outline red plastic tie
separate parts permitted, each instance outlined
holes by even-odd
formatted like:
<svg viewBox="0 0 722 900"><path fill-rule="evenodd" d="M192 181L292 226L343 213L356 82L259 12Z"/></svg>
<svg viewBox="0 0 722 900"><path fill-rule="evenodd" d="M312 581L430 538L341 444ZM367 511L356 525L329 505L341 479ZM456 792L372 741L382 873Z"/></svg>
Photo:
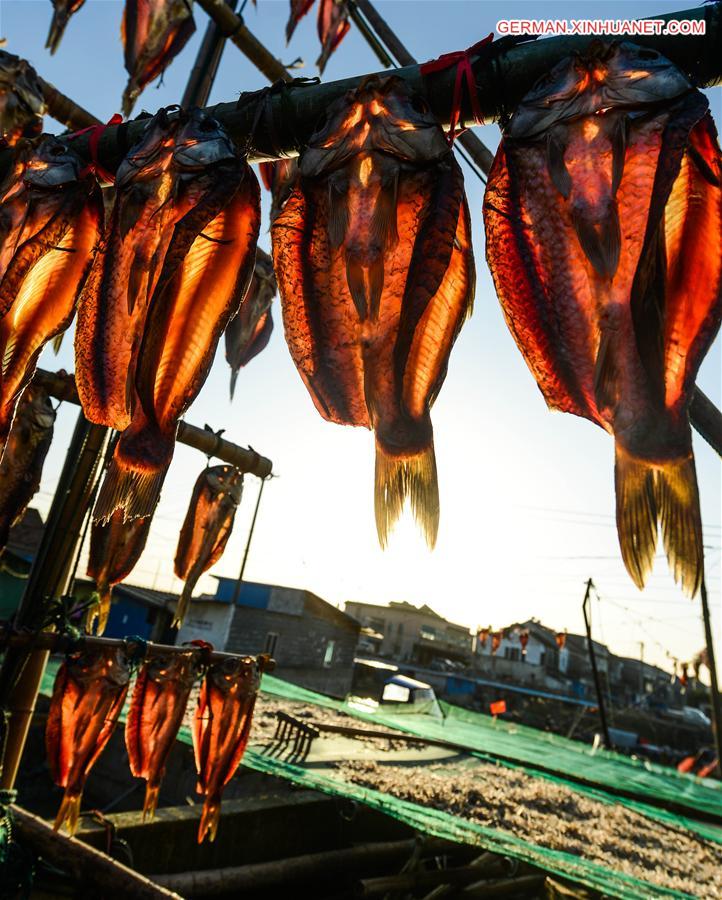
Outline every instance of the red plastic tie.
<svg viewBox="0 0 722 900"><path fill-rule="evenodd" d="M115 175L104 168L101 164L98 157L99 142L104 131L110 126L120 125L123 121L123 116L116 112L106 124L99 124L93 125L68 135L69 139L73 139L85 134L89 134L89 145L90 163L80 172L81 177L91 173L95 174L99 180L112 184L115 180Z"/></svg>
<svg viewBox="0 0 722 900"><path fill-rule="evenodd" d="M445 70L456 65L456 73L450 118L450 127L447 139L451 147L456 138L466 130L464 127L457 128L461 112L462 88L465 79L470 100L472 113L477 124L483 121L471 60L472 56L477 55L481 47L493 41L493 32L485 38L474 45L463 51L457 51L445 54L420 66L420 71L423 76Z"/></svg>

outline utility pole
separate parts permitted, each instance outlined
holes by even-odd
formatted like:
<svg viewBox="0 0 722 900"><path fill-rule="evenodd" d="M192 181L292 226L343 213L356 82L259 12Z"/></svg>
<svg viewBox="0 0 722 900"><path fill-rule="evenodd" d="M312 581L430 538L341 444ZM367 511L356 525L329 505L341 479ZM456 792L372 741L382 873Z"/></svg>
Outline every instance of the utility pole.
<svg viewBox="0 0 722 900"><path fill-rule="evenodd" d="M644 662L644 642L639 642L640 652L639 686L640 704L644 694L644 676L643 672Z"/></svg>
<svg viewBox="0 0 722 900"><path fill-rule="evenodd" d="M239 598L244 574L251 543L254 532L260 504L266 479L262 479L246 544L239 574L234 590L232 603L232 607L235 608Z"/></svg>
<svg viewBox="0 0 722 900"><path fill-rule="evenodd" d="M594 586L591 578L589 578L586 585L586 589L582 607L585 624L590 659L598 705L601 723L603 741L606 749L612 749L612 743L609 734L605 707L593 643L591 629L591 620L590 597L591 590Z"/></svg>
<svg viewBox="0 0 722 900"><path fill-rule="evenodd" d="M710 675L710 681L712 722L717 754L717 766L718 778L722 779L722 705L720 701L720 697L712 632L706 585L703 577L700 590L702 613L707 653L707 658Z"/></svg>

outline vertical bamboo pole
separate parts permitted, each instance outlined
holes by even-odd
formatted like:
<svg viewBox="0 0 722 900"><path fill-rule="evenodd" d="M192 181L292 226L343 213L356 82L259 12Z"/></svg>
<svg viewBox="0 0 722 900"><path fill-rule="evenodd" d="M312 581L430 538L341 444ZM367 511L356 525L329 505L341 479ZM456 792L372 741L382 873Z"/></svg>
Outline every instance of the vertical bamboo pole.
<svg viewBox="0 0 722 900"><path fill-rule="evenodd" d="M593 643L591 629L591 619L589 611L590 595L593 584L591 577L587 583L582 608L585 624L590 659L595 687L601 722L603 739L606 749L612 749L612 744L609 734L605 707Z"/></svg>

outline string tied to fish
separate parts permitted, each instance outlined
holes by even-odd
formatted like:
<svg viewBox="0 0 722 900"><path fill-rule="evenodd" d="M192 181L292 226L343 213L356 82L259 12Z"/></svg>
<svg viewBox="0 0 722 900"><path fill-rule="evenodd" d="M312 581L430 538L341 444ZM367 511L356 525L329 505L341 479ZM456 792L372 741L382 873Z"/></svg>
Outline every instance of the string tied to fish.
<svg viewBox="0 0 722 900"><path fill-rule="evenodd" d="M140 666L147 656L148 648L148 641L139 635L129 635L124 638L123 645L123 651L128 664L132 670Z"/></svg>
<svg viewBox="0 0 722 900"><path fill-rule="evenodd" d="M456 138L466 130L463 125L459 126L461 111L463 84L466 83L472 113L475 124L482 124L483 120L476 82L471 61L471 57L479 55L480 49L493 41L494 36L492 32L488 36L465 50L452 52L442 55L435 59L422 64L419 68L423 76L442 71L455 66L456 72L449 122L448 142L451 147Z"/></svg>
<svg viewBox="0 0 722 900"><path fill-rule="evenodd" d="M287 141L282 140L276 127L273 109L273 98L279 96L281 116L285 127L291 122L289 129L295 153L299 152L303 143L297 136L296 122L294 109L290 101L290 91L295 87L321 84L319 77L298 77L290 81L278 80L271 85L256 91L244 92L237 102L237 109L241 110L249 104L255 104L254 118L246 142L246 151L253 145L255 135L261 130L266 136L274 158L287 158L295 154L283 151Z"/></svg>
<svg viewBox="0 0 722 900"><path fill-rule="evenodd" d="M89 134L88 145L90 161L80 174L81 178L92 173L101 181L114 185L115 179L115 174L106 169L100 162L98 152L101 137L108 127L120 125L123 121L123 116L116 112L105 124L92 125L75 132L67 137L71 140L85 134Z"/></svg>

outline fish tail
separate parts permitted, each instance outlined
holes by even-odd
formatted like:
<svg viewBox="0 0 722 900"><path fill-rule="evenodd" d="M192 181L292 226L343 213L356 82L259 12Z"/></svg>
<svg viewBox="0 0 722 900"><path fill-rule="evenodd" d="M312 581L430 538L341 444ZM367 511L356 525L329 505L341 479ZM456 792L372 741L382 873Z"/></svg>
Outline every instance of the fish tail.
<svg viewBox="0 0 722 900"><path fill-rule="evenodd" d="M49 51L51 55L55 53L58 48L68 22L69 18L67 14L55 9L53 16L45 46Z"/></svg>
<svg viewBox="0 0 722 900"><path fill-rule="evenodd" d="M231 402L233 399L236 385L239 372L239 368L235 367L231 367L230 388L230 396Z"/></svg>
<svg viewBox="0 0 722 900"><path fill-rule="evenodd" d="M409 499L412 512L424 535L429 548L433 549L437 538L439 519L439 501L436 465L433 440L424 448L414 454L401 456L391 453L376 439L375 490L375 513L378 537L382 548L386 547L390 531L401 513L405 500Z"/></svg>
<svg viewBox="0 0 722 900"><path fill-rule="evenodd" d="M130 116L139 92L132 77L128 82L128 83L123 93L122 100L122 109L123 115L126 119Z"/></svg>
<svg viewBox="0 0 722 900"><path fill-rule="evenodd" d="M52 339L52 348L55 355L59 353L63 342L64 332L62 332Z"/></svg>
<svg viewBox="0 0 722 900"><path fill-rule="evenodd" d="M70 836L74 835L77 829L79 819L82 794L78 793L69 793L67 790L64 795L53 826L54 830L58 831L64 823Z"/></svg>
<svg viewBox="0 0 722 900"><path fill-rule="evenodd" d="M179 628L182 626L190 605L194 583L187 581L183 587L172 623L170 627Z"/></svg>
<svg viewBox="0 0 722 900"><path fill-rule="evenodd" d="M124 509L124 519L129 520L153 515L167 471L173 456L176 435L163 433L156 425L143 417L138 417L123 433L116 447L98 496L93 513L94 521L108 521L116 509Z"/></svg>
<svg viewBox="0 0 722 900"><path fill-rule="evenodd" d="M655 494L664 548L673 577L688 597L693 598L700 588L704 570L703 541L699 497L694 457L691 452L688 457L666 463L655 470Z"/></svg>
<svg viewBox="0 0 722 900"><path fill-rule="evenodd" d="M207 834L209 841L213 842L215 839L220 818L221 803L219 798L206 797L199 826L198 837L198 844L202 843Z"/></svg>
<svg viewBox="0 0 722 900"><path fill-rule="evenodd" d="M616 519L619 543L624 563L631 578L639 589L643 588L652 569L658 537L654 471L652 465L630 455L620 444L615 443L615 454Z"/></svg>
<svg viewBox="0 0 722 900"><path fill-rule="evenodd" d="M100 636L104 633L109 615L112 589L110 585L106 583L98 583L96 591L97 602L88 608L85 625L85 629L87 633L92 634L95 625L95 635Z"/></svg>
<svg viewBox="0 0 722 900"><path fill-rule="evenodd" d="M148 781L146 788L143 810L142 817L143 823L147 818L150 822L154 819L159 797L160 784L155 784Z"/></svg>

